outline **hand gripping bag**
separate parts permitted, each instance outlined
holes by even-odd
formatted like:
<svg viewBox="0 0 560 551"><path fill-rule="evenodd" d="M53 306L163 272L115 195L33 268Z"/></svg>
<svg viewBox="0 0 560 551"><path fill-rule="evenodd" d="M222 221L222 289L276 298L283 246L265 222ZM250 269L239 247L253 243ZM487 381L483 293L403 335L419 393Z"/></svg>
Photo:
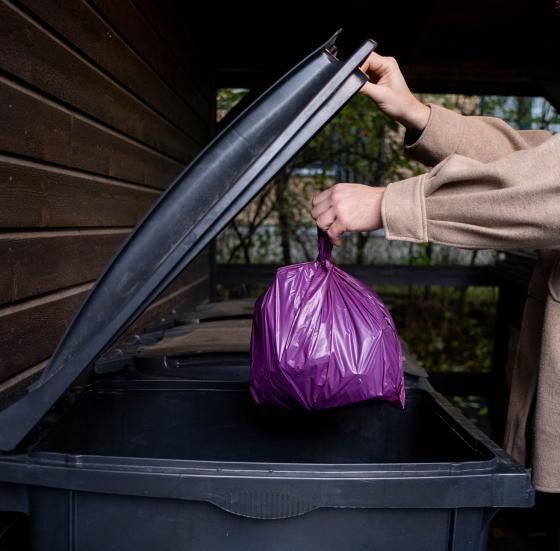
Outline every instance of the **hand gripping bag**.
<svg viewBox="0 0 560 551"><path fill-rule="evenodd" d="M271 403L289 408L324 409L371 399L385 400L403 408L405 397L400 341L393 321L386 307L374 291L333 264L331 258L332 245L327 235L319 230L319 254L316 261L292 265L278 269L273 283L256 301L252 328L250 376L251 393L257 403Z"/></svg>

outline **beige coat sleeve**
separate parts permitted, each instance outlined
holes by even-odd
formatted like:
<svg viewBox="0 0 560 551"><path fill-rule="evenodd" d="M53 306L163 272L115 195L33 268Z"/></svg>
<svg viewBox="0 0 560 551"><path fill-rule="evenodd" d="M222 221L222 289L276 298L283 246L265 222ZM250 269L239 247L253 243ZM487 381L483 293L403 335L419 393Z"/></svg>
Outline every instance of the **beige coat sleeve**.
<svg viewBox="0 0 560 551"><path fill-rule="evenodd" d="M386 238L416 242L433 242L468 248L523 248L560 249L560 135L553 136L545 131L515 131L501 120L489 117L466 117L432 104L428 124L416 142L405 147L407 155L429 165L436 165L428 173L387 185L382 204L382 215Z"/></svg>

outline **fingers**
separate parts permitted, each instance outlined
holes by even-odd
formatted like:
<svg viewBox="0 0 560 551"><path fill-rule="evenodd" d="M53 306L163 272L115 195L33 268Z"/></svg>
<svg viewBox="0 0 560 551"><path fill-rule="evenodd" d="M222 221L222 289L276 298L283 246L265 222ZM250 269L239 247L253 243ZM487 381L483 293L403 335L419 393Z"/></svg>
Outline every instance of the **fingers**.
<svg viewBox="0 0 560 551"><path fill-rule="evenodd" d="M327 199L328 199L332 191L332 188L325 190L312 198L312 206L314 207L316 206Z"/></svg>
<svg viewBox="0 0 560 551"><path fill-rule="evenodd" d="M316 220L327 211L328 211L331 206L330 195L328 198L317 204L311 209L310 213L314 220Z"/></svg>
<svg viewBox="0 0 560 551"><path fill-rule="evenodd" d="M338 184L314 196L312 203L313 206L310 212L318 227L327 233L332 243L337 246L342 245L342 235L346 229L345 225L337 217L335 205L335 195L338 195L336 200L340 200L340 195L344 190L343 184Z"/></svg>
<svg viewBox="0 0 560 551"><path fill-rule="evenodd" d="M366 59L360 69L367 74L372 73L375 75L380 76L394 70L398 70L398 64L395 58L391 57L382 56L373 51Z"/></svg>
<svg viewBox="0 0 560 551"><path fill-rule="evenodd" d="M328 229L327 233L332 243L336 246L342 245L342 236L345 231L344 225L337 219L335 219Z"/></svg>
<svg viewBox="0 0 560 551"><path fill-rule="evenodd" d="M381 103L387 100L388 95L388 91L386 87L371 83L372 82L366 82L359 91L361 93L367 96L377 103Z"/></svg>
<svg viewBox="0 0 560 551"><path fill-rule="evenodd" d="M324 231L327 232L330 227L336 219L336 216L334 208L330 207L323 213L315 219L317 226Z"/></svg>
<svg viewBox="0 0 560 551"><path fill-rule="evenodd" d="M385 188L376 188L366 185L354 183L338 183L315 198L315 205L311 211L313 217L318 227L327 233L332 243L337 246L341 245L344 232L349 231L371 231L382 227L381 206ZM324 200L318 202L319 198Z"/></svg>
<svg viewBox="0 0 560 551"><path fill-rule="evenodd" d="M360 68L364 73L372 72L376 72L380 70L384 65L383 60L384 58L375 52L372 52L366 59Z"/></svg>

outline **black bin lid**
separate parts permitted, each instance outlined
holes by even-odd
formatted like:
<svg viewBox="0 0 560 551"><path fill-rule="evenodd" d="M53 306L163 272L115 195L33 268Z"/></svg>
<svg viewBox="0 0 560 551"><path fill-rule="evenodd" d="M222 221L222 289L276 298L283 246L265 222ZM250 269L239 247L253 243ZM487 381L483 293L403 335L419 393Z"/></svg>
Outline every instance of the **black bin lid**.
<svg viewBox="0 0 560 551"><path fill-rule="evenodd" d="M337 60L335 42L340 30L330 40L306 57L257 99L211 142L175 180L129 237L99 279L58 345L42 376L21 399L0 413L0 450L7 451L14 449L74 381L103 351L107 349L261 189L344 105L362 86L368 78L358 68L377 44L368 39L344 62Z"/></svg>

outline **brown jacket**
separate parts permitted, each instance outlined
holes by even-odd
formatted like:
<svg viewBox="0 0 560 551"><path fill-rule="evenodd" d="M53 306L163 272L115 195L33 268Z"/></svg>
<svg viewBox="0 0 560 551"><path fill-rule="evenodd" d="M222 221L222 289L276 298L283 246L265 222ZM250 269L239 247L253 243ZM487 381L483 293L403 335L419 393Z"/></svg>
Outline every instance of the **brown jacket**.
<svg viewBox="0 0 560 551"><path fill-rule="evenodd" d="M515 131L501 120L490 117L464 116L431 104L431 114L426 128L414 143L404 147L407 155L433 167L428 173L390 184L385 191L382 207L383 223L387 239L417 242L432 242L467 248L530 248L539 250L539 260L530 284L514 370L504 445L511 454L522 462L526 459L525 429L528 415L535 396L534 439L532 453L533 481L537 490L560 493L560 136L543 131Z"/></svg>

